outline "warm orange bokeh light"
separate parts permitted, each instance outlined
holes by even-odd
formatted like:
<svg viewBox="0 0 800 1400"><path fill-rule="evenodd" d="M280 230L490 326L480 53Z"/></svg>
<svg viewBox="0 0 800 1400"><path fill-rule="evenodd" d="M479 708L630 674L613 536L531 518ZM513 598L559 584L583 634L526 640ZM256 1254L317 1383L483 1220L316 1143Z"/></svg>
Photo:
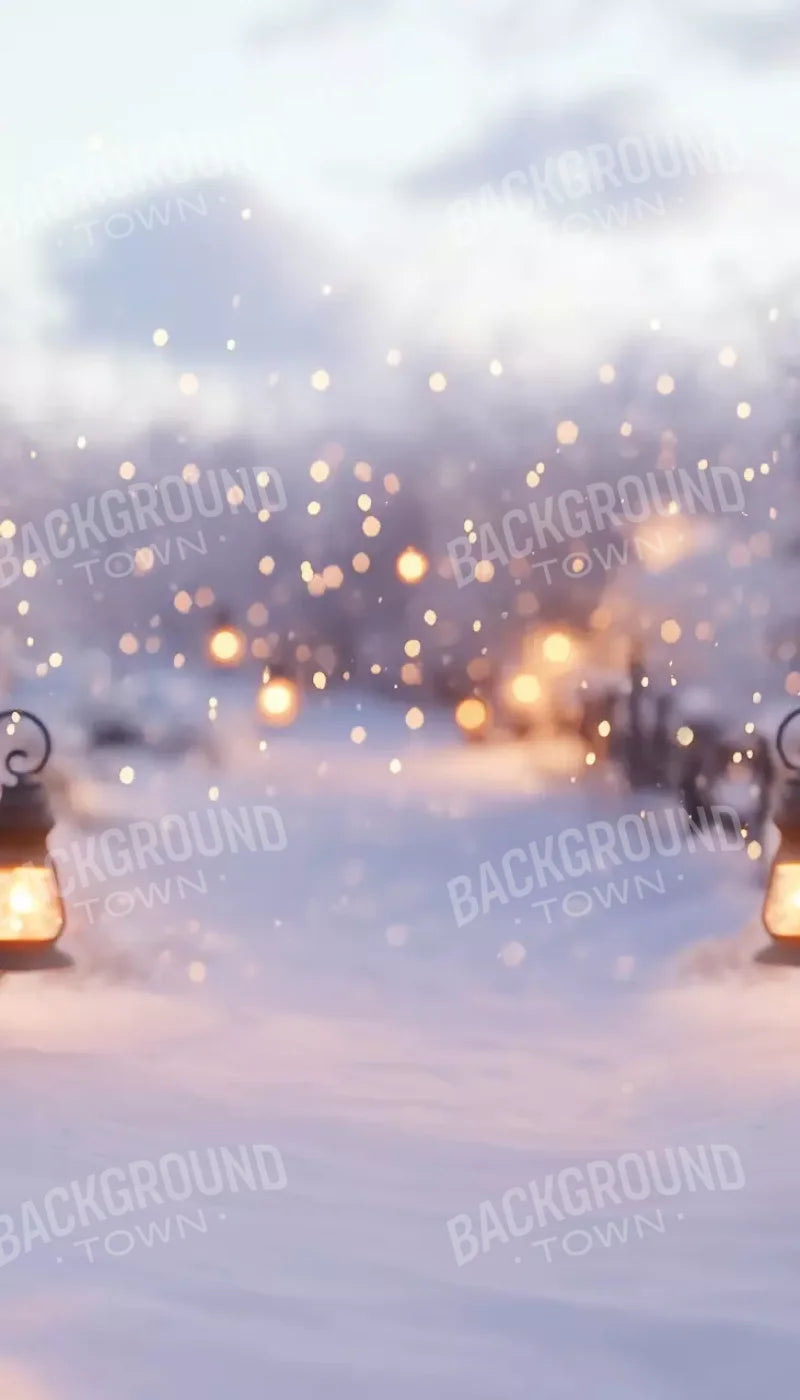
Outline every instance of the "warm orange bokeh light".
<svg viewBox="0 0 800 1400"><path fill-rule="evenodd" d="M299 712L299 690L294 681L276 676L261 687L258 697L258 704L261 715L269 723L276 726L288 726L293 722Z"/></svg>
<svg viewBox="0 0 800 1400"><path fill-rule="evenodd" d="M467 697L458 704L455 713L456 724L466 733L473 735L480 733L488 724L489 716L489 709L487 704L482 700L476 697Z"/></svg>
<svg viewBox="0 0 800 1400"><path fill-rule="evenodd" d="M213 633L209 641L209 653L213 661L220 665L230 666L238 664L246 652L246 639L239 629L231 627L222 627Z"/></svg>
<svg viewBox="0 0 800 1400"><path fill-rule="evenodd" d="M396 570L398 578L402 581L409 584L415 584L421 581L428 571L429 563L427 557L413 546L409 546L401 553L396 562Z"/></svg>
<svg viewBox="0 0 800 1400"><path fill-rule="evenodd" d="M572 652L572 644L569 637L564 632L553 632L546 637L543 646L544 658L551 663L562 664L569 660Z"/></svg>
<svg viewBox="0 0 800 1400"><path fill-rule="evenodd" d="M527 673L520 673L513 678L509 687L511 697L517 704L526 705L537 703L541 696L541 684L535 675Z"/></svg>

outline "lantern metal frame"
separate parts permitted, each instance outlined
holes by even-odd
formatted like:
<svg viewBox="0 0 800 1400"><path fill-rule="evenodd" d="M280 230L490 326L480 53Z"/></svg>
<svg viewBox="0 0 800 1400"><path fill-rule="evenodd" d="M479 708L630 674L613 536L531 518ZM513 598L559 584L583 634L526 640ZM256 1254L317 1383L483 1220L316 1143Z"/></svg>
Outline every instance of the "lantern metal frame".
<svg viewBox="0 0 800 1400"><path fill-rule="evenodd" d="M784 739L787 730L792 721L800 715L800 706L785 716L778 729L776 736L776 747L778 754L787 770L800 773L800 764L791 762L786 752Z"/></svg>

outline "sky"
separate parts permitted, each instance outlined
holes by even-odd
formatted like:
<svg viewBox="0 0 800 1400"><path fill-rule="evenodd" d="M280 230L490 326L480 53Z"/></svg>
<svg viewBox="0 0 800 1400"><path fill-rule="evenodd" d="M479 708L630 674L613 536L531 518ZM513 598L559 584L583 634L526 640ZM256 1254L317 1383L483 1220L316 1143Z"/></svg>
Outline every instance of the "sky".
<svg viewBox="0 0 800 1400"><path fill-rule="evenodd" d="M172 348L233 372L218 304L240 295L240 320L253 322L237 343L238 361L281 372L322 352L357 393L370 366L395 345L431 360L500 357L526 373L582 372L659 315L686 339L743 336L754 297L768 297L794 274L797 244L800 15L792 5L618 2L599 8L579 0L553 8L506 0L354 0L277 3L144 3L122 11L82 0L66 11L52 0L38 0L2 21L5 120L0 137L0 359L17 374L44 358L101 350L115 366L128 357L154 358L145 320L169 327ZM565 193L563 177L532 214L528 175L509 197L503 178L602 142L619 156L620 142L681 143L692 136L717 142L726 167L709 174L682 157L676 177L604 187L580 199ZM153 225L147 177L161 197L211 198L213 216L166 210L167 229ZM124 211L109 235L102 220Z"/></svg>

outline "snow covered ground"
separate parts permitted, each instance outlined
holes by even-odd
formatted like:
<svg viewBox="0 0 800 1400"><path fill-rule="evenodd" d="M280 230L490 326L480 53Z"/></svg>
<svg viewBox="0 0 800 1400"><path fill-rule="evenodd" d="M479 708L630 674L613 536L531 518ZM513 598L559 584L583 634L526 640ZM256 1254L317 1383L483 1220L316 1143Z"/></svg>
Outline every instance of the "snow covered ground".
<svg viewBox="0 0 800 1400"><path fill-rule="evenodd" d="M799 1360L795 1161L799 970L758 965L760 873L741 851L684 852L611 872L629 881L627 902L595 900L586 918L514 897L458 928L446 881L550 834L637 812L650 803L604 787L602 777L570 784L569 756L516 746L465 751L446 720L431 716L418 734L404 728L404 709L339 696L317 701L290 732L258 733L233 692L220 698L224 763L137 761L135 782L122 788L108 759L90 774L101 823L119 827L176 813L217 809L270 804L282 815L285 850L227 852L204 863L206 893L173 887L165 905L72 921L64 944L78 957L76 971L7 976L0 987L0 1059L6 1118L0 1169L0 1394L10 1400L216 1400L220 1398L448 1400L740 1398L789 1381ZM522 1238L495 1239L459 1266L446 1222L501 1200L509 1188L600 1159L721 1144L734 1149L745 1175L737 1190L688 1185L676 1196L598 1208ZM288 1176L284 1190L240 1189L136 1211L54 1237L44 1203L54 1188L133 1163L261 1143L278 1148ZM62 848L90 833L61 823L53 839ZM564 889L608 888L597 871ZM114 888L163 878L151 869ZM368 731L360 746L348 737L357 723Z"/></svg>

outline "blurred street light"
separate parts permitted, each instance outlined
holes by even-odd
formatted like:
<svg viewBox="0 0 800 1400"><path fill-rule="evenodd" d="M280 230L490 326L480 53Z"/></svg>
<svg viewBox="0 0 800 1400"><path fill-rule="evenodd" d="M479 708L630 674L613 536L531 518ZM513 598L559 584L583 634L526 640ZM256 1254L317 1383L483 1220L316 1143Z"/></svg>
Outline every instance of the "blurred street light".
<svg viewBox="0 0 800 1400"><path fill-rule="evenodd" d="M299 711L300 703L299 687L294 681L286 677L272 676L261 688L258 695L258 706L261 716L268 723L277 727L284 727L293 723Z"/></svg>
<svg viewBox="0 0 800 1400"><path fill-rule="evenodd" d="M246 652L247 643L244 633L238 628L231 626L218 627L211 635L208 644L208 652L211 660L216 664L222 666L235 666L240 663Z"/></svg>
<svg viewBox="0 0 800 1400"><path fill-rule="evenodd" d="M426 556L413 546L408 546L399 556L396 561L396 571L399 579L408 584L415 584L421 581L428 572L429 562Z"/></svg>

